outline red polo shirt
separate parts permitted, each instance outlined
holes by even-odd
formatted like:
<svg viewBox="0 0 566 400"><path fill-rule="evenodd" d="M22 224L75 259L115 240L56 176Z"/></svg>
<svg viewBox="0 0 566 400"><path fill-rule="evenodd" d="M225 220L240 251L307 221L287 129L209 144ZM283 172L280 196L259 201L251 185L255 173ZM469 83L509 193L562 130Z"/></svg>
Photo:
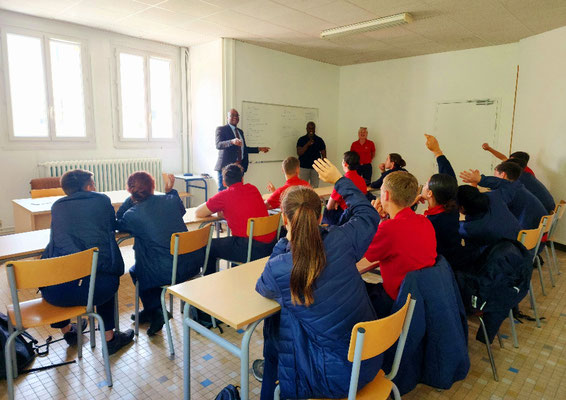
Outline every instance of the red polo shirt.
<svg viewBox="0 0 566 400"><path fill-rule="evenodd" d="M362 145L359 140L352 143L350 151L357 152L360 157L360 165L368 164L372 162L372 153L375 154L375 146L373 141L366 139L365 143Z"/></svg>
<svg viewBox="0 0 566 400"><path fill-rule="evenodd" d="M288 187L295 186L306 186L310 187L310 184L306 181L301 179L296 175L287 180L285 184L274 192L272 194L267 200L267 202L272 209L280 207L280 198L282 194Z"/></svg>
<svg viewBox="0 0 566 400"><path fill-rule="evenodd" d="M240 182L230 185L226 190L219 192L206 202L207 207L212 213L222 211L233 236L240 237L248 237L247 232L247 222L249 218L269 216L262 197L258 189L253 184L245 184ZM273 241L275 237L275 233L254 237L254 240L266 243Z"/></svg>
<svg viewBox="0 0 566 400"><path fill-rule="evenodd" d="M350 179L363 194L367 194L367 185L364 179L355 171L347 171L344 176ZM336 201L340 207L344 210L348 207L347 206L341 195L339 195L335 188L333 190L330 197Z"/></svg>
<svg viewBox="0 0 566 400"><path fill-rule="evenodd" d="M384 220L379 224L378 230L364 256L370 261L379 261L383 282L384 291L395 301L398 295L400 287L407 273L411 271L420 269L434 265L436 260L436 237L433 225L425 216L416 214L409 208L405 208L398 213L394 219Z"/></svg>
<svg viewBox="0 0 566 400"><path fill-rule="evenodd" d="M524 169L524 172L528 173L534 176L535 176L535 175L532 169L530 169L527 165Z"/></svg>

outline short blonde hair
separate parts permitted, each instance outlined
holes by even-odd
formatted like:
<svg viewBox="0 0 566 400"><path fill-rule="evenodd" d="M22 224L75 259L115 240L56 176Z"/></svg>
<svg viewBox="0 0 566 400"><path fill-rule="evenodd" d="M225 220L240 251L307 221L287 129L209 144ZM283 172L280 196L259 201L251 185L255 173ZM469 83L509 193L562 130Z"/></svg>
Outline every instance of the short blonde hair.
<svg viewBox="0 0 566 400"><path fill-rule="evenodd" d="M404 171L398 171L390 173L386 176L383 182L382 189L383 189L389 192L391 201L401 207L407 207L413 204L418 193L418 180L411 174Z"/></svg>
<svg viewBox="0 0 566 400"><path fill-rule="evenodd" d="M285 173L285 174L290 175L296 173L297 168L299 168L300 164L299 160L295 157L292 156L287 158L282 162L282 168Z"/></svg>
<svg viewBox="0 0 566 400"><path fill-rule="evenodd" d="M361 131L367 131L367 127L360 127L358 131L359 134Z"/></svg>

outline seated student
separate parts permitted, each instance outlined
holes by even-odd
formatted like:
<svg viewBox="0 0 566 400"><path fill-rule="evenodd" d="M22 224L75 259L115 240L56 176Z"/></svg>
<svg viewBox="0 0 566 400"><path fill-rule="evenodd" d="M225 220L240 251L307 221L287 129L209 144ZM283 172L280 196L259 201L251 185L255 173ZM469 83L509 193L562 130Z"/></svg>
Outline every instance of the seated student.
<svg viewBox="0 0 566 400"><path fill-rule="evenodd" d="M383 284L365 284L379 319L389 315L393 304L397 296L405 275L409 272L434 265L436 261L436 241L434 228L430 221L424 216L415 214L410 207L414 202L418 191L418 183L415 177L408 172L396 171L386 176L381 187L380 200L375 200L374 205L383 219L379 225L376 233L364 256L370 261L379 261Z"/></svg>
<svg viewBox="0 0 566 400"><path fill-rule="evenodd" d="M286 183L281 187L277 189L275 187L270 181L268 184L268 189L272 194L265 202L266 207L269 209L275 209L280 207L280 198L282 194L288 187L300 185L305 186L311 186L308 182L299 178L300 168L299 160L295 157L287 157L282 163L282 169L286 179Z"/></svg>
<svg viewBox="0 0 566 400"><path fill-rule="evenodd" d="M115 239L116 222L114 209L107 195L96 192L92 173L84 170L73 170L65 173L61 179L61 184L66 196L56 201L51 208L51 226L50 241L41 258L52 258L71 254L95 247L99 249L98 262L94 296L95 311L102 317L105 327L105 333L109 355L113 354L132 341L134 334L132 329L122 332L114 331L115 326L114 313L114 297L119 289L120 277L124 271L124 263ZM57 285L40 288L43 298L50 304L61 307L87 306L90 277ZM85 326L78 328L68 320L50 325L55 328L60 328L68 345L75 345L77 341L78 329L84 330Z"/></svg>
<svg viewBox="0 0 566 400"><path fill-rule="evenodd" d="M517 218L522 229L536 229L539 225L542 216L546 215L546 210L540 201L530 192L529 192L518 179L521 173L521 168L517 163L506 161L495 167L494 177L487 177L483 175L477 170L463 171L460 175L464 182L489 188L500 193L502 199L507 205L512 214Z"/></svg>
<svg viewBox="0 0 566 400"><path fill-rule="evenodd" d="M467 259L464 248L461 243L461 237L459 233L459 217L460 217L456 200L458 185L454 171L450 163L441 150L437 140L434 136L425 134L426 140L426 147L435 155L438 165L439 173L431 176L426 184L423 188L420 197L427 202L428 207L424 214L432 224L435 230L437 247L437 254L443 254L453 269L458 269L466 263Z"/></svg>
<svg viewBox="0 0 566 400"><path fill-rule="evenodd" d="M555 206L555 202L551 194L545 186L532 174L525 172L526 164L525 160L520 158L509 158L508 161L517 163L523 170L520 175L518 179L525 187L529 191L538 198L545 208L548 214L553 213Z"/></svg>
<svg viewBox="0 0 566 400"><path fill-rule="evenodd" d="M339 171L327 160L318 159L313 166L323 181L334 184L337 191L344 199L352 213L350 220L340 227L320 228L321 212L319 196L309 188L298 185L287 189L282 198L282 213L289 234L278 242L255 288L261 295L276 300L281 306L281 313L266 319L264 327L264 354L265 360L261 393L261 400L272 399L277 379L281 389L281 398L303 399L308 398L342 398L347 396L352 365L347 359L352 328L358 322L374 320L376 316L364 287L364 283L356 267L356 262L361 259L375 231L379 219L375 210L350 180L342 177ZM381 367L382 356L363 361L360 372L359 389L372 381Z"/></svg>
<svg viewBox="0 0 566 400"><path fill-rule="evenodd" d="M171 284L172 265L173 257L170 252L171 234L188 231L182 217L186 211L177 191L173 189L174 177L170 174L165 184L165 195L154 195L155 181L150 174L144 171L138 171L129 176L127 183L127 190L131 195L120 208L117 213L119 230L131 233L135 238L134 248L135 254L135 265L130 268L130 274L134 284L139 281L139 294L144 307L139 316L139 323L151 323L147 331L148 336L153 336L162 329L164 322L160 298L163 285ZM180 255L178 259L177 283L185 281L198 273L204 260L204 249L193 253Z"/></svg>
<svg viewBox="0 0 566 400"><path fill-rule="evenodd" d="M327 203L322 222L331 225L340 225L347 221L349 213L344 212L348 207L341 195L334 189L331 194L330 198ZM364 179L358 174L357 170L360 158L357 152L349 151L344 153L342 164L343 171L345 172L345 177L351 180L360 191L365 195L367 194L367 185Z"/></svg>
<svg viewBox="0 0 566 400"><path fill-rule="evenodd" d="M403 171L407 172L404 168L406 165L406 163L400 155L396 153L390 153L386 159L384 163L379 164L379 168L381 172L380 178L370 184L371 187L379 189L381 186L385 177L389 174L393 172L399 171Z"/></svg>
<svg viewBox="0 0 566 400"><path fill-rule="evenodd" d="M359 174L363 177L366 182L366 186L370 184L372 176L372 161L375 155L375 145L373 141L367 139L368 135L367 127L359 127L358 134L359 140L352 143L350 150L356 152L360 157L360 165L357 170Z"/></svg>
<svg viewBox="0 0 566 400"><path fill-rule="evenodd" d="M524 161L523 171L531 175L535 176L534 172L527 166L528 162L530 158L529 154L525 152L519 151L513 153L508 157L494 149L490 147L488 143L483 143L481 148L491 153L497 158L503 161L507 161L510 158L520 159Z"/></svg>
<svg viewBox="0 0 566 400"><path fill-rule="evenodd" d="M195 212L195 217L205 217L217 212L222 213L232 233L232 236L213 239L211 245L208 262L205 275L216 272L216 259L220 258L240 262L245 262L247 257L248 243L247 225L249 218L269 216L261 194L253 184L244 184L243 179L244 170L239 164L228 164L222 171L223 181L227 189L216 194L205 203L200 205ZM253 239L251 260L269 256L273 248L276 233L258 236Z"/></svg>
<svg viewBox="0 0 566 400"><path fill-rule="evenodd" d="M493 191L486 193L479 192L478 188L470 185L462 185L458 187L457 196L457 200L460 211L465 216L465 220L460 222L460 227L459 232L461 236L465 241L467 248L477 248L477 256L488 247L495 244L503 239L516 240L519 232L521 229L520 224L501 198L501 194L497 191Z"/></svg>

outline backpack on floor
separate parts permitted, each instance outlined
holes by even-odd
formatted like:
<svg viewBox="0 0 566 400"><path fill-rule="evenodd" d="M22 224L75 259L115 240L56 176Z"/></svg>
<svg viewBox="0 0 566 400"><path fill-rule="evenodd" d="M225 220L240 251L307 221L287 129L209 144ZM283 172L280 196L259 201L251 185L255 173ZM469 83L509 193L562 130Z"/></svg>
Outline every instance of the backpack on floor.
<svg viewBox="0 0 566 400"><path fill-rule="evenodd" d="M209 329L213 327L212 318L209 314L200 310L195 307L190 307L189 318L197 322L202 325L206 328ZM220 326L223 322L219 320L216 320L216 324L218 329L219 329L220 333L224 332Z"/></svg>
<svg viewBox="0 0 566 400"><path fill-rule="evenodd" d="M215 400L240 400L240 396L239 394L238 387L231 384L229 384L229 385L222 389L216 397Z"/></svg>
<svg viewBox="0 0 566 400"><path fill-rule="evenodd" d="M15 344L18 373L21 373L34 359L36 354L34 350L34 345L38 342L29 333L23 332L16 337L14 342ZM8 317L4 314L0 312L0 350L1 354L0 361L0 379L6 379L6 369L4 351L10 333L8 329Z"/></svg>

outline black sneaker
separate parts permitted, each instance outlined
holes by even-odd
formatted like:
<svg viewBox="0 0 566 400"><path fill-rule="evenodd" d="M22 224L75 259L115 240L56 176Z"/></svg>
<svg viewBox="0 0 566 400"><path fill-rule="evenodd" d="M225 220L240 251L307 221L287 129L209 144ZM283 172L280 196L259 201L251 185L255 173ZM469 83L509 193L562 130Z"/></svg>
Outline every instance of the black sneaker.
<svg viewBox="0 0 566 400"><path fill-rule="evenodd" d="M144 309L139 312L139 324L143 324L151 322L151 317L148 312ZM172 314L168 311L167 310L168 318L168 319L172 319ZM131 314L131 320L135 322L135 314ZM161 308L159 312L161 313Z"/></svg>
<svg viewBox="0 0 566 400"><path fill-rule="evenodd" d="M157 333L162 329L165 322L164 320L162 311L159 309L154 312L152 317L150 321L150 326L147 331L147 335L149 336L153 336Z"/></svg>
<svg viewBox="0 0 566 400"><path fill-rule="evenodd" d="M113 339L107 342L107 346L109 355L112 355L120 350L120 349L133 341L134 333L133 329L129 329L125 331L115 331Z"/></svg>
<svg viewBox="0 0 566 400"><path fill-rule="evenodd" d="M77 326L75 323L71 323L71 328L68 332L63 335L64 340L66 341L69 346L73 346L77 344L78 341L78 337ZM87 326L87 320L85 319L81 319L81 333L84 332Z"/></svg>
<svg viewBox="0 0 566 400"><path fill-rule="evenodd" d="M260 382L262 382L263 378L264 368L264 360L262 359L257 359L253 361L252 366L252 373L256 380Z"/></svg>

